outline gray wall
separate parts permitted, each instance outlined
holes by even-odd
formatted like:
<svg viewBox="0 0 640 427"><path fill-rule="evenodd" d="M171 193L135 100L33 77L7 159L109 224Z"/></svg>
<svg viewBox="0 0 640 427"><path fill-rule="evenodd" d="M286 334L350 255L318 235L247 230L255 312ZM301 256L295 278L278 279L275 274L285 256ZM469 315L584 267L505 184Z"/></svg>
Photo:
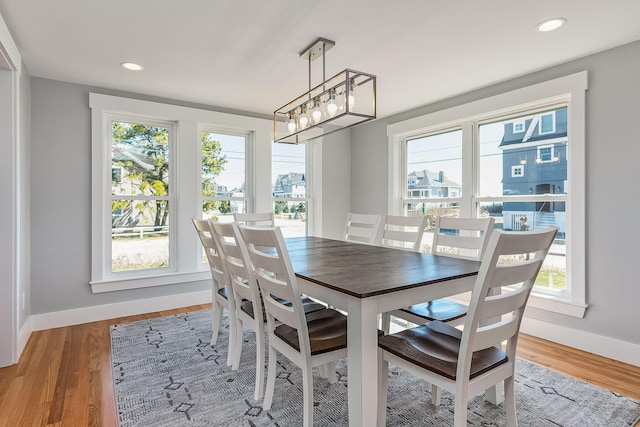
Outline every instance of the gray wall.
<svg viewBox="0 0 640 427"><path fill-rule="evenodd" d="M164 100L37 78L31 78L32 147L31 204L31 315L71 309L210 289L208 282L202 282L93 294L90 289L91 221L91 127L89 103L89 92L96 92L148 100L168 102ZM187 103L179 105L195 106Z"/></svg>
<svg viewBox="0 0 640 427"><path fill-rule="evenodd" d="M589 87L586 98L586 181L587 209L586 213L587 301L589 305L584 320L557 314L536 312L534 317L551 323L610 337L633 343L640 343L640 329L638 325L638 302L640 298L640 280L633 266L637 263L638 243L640 239L640 201L637 196L637 184L640 179L638 163L640 156L640 142L636 125L640 116L640 41L483 89L354 128L352 132L352 210L358 212L387 213L388 143L386 132L387 125L534 84L585 70L589 72Z"/></svg>

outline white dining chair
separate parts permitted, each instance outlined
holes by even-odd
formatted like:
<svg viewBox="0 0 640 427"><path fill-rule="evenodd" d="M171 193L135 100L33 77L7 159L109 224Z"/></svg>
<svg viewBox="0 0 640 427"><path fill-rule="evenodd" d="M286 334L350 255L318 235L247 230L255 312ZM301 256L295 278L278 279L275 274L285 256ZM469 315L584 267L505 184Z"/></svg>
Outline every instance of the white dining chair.
<svg viewBox="0 0 640 427"><path fill-rule="evenodd" d="M446 323L434 321L390 335L379 337L381 385L378 404L378 425L385 425L389 377L388 368L389 363L432 383L432 403L439 406L441 389L454 394L454 427L467 427L467 401L491 386L503 382L505 391L505 407L508 427L517 426L514 381L518 334L527 301L539 271L558 230L555 226L545 230L525 232L507 232L497 229L491 235L473 291L468 313L462 331ZM501 349L506 340L506 350Z"/></svg>
<svg viewBox="0 0 640 427"><path fill-rule="evenodd" d="M344 241L373 245L380 245L381 233L382 216L377 214L365 214L349 213L347 219L345 227L344 236Z"/></svg>
<svg viewBox="0 0 640 427"><path fill-rule="evenodd" d="M412 251L416 252L420 250L420 246L428 219L426 216L406 216L386 215L384 220L381 246L406 250Z"/></svg>
<svg viewBox="0 0 640 427"><path fill-rule="evenodd" d="M478 261L482 259L485 249L495 221L493 217L469 218L437 217L436 222L432 247L432 254L444 256ZM391 317L396 317L417 325L434 320L450 323L452 325L459 325L463 323L468 307L450 299L443 298L435 300L417 303L405 308L382 314L382 329L389 334Z"/></svg>
<svg viewBox="0 0 640 427"><path fill-rule="evenodd" d="M234 213L234 221L240 224L252 226L257 226L272 227L275 225L274 216L273 212L262 212L258 213Z"/></svg>
<svg viewBox="0 0 640 427"><path fill-rule="evenodd" d="M254 391L254 399L258 400L262 398L264 390L265 364L265 353L266 349L265 336L265 321L259 288L251 265L247 265L246 261L248 257L245 246L239 236L236 223L222 223L210 222L211 231L217 242L226 268L236 301L241 301L237 304L236 317L237 321L233 364L231 369L238 370L242 350L244 325L248 326L255 334L256 346L256 377Z"/></svg>
<svg viewBox="0 0 640 427"><path fill-rule="evenodd" d="M211 344L212 346L216 344L221 327L224 309L228 312L229 330L228 341L227 366L232 366L234 358L233 352L235 347L236 325L236 302L222 258L218 247L211 231L208 220L203 220L191 218L203 247L211 273L212 281L212 331Z"/></svg>
<svg viewBox="0 0 640 427"><path fill-rule="evenodd" d="M347 357L347 317L335 310L327 309L310 313L304 313L295 275L280 228L266 228L239 226L258 280L266 312L269 341L269 350L267 383L263 406L263 410L269 410L273 402L277 365L277 353L281 354L302 369L303 387L303 426L313 427L313 367L330 364L334 370L333 362ZM282 304L283 300L292 301L291 305Z"/></svg>

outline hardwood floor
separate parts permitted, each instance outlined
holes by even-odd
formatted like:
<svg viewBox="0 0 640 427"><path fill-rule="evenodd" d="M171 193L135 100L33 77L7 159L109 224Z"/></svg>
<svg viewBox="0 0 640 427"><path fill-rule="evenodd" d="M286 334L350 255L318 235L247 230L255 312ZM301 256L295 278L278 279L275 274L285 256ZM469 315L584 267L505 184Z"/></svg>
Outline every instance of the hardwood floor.
<svg viewBox="0 0 640 427"><path fill-rule="evenodd" d="M210 304L158 312L36 332L33 333L17 365L0 369L0 427L31 426L117 426L117 414L115 404L111 368L109 325L210 308ZM519 356L549 368L614 391L640 401L640 368L573 349L534 337L522 335L519 344Z"/></svg>

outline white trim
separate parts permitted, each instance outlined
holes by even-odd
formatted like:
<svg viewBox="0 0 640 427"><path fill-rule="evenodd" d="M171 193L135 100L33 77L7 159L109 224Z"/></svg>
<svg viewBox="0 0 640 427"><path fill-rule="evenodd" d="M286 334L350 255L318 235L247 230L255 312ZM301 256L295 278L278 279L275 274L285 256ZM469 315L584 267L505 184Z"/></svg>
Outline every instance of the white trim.
<svg viewBox="0 0 640 427"><path fill-rule="evenodd" d="M16 72L19 77L21 74L22 61L20 52L12 37L10 32L2 16L0 14L0 63L5 62L9 69Z"/></svg>
<svg viewBox="0 0 640 427"><path fill-rule="evenodd" d="M121 279L99 281L95 282L91 282L92 293L99 293L124 290L175 284L179 284L205 280L210 280L211 276L209 271L200 271L202 272L180 273L173 273L157 275L147 275L143 277L129 277Z"/></svg>
<svg viewBox="0 0 640 427"><path fill-rule="evenodd" d="M201 247L190 219L201 216L201 206L198 202L198 186L201 167L197 163L200 141L199 129L210 129L232 131L247 134L253 147L269 146L273 133L273 121L265 119L121 97L89 93L92 125L92 235L91 283L93 293L205 280L205 272L199 271L198 261ZM120 115L139 118L145 120L175 122L175 136L172 169L172 198L174 202L171 235L172 246L170 256L170 268L166 271L132 272L128 274L110 274L109 255L110 242L108 226L111 222L111 210L107 203L110 198L109 172L111 156L107 142L111 133L109 116ZM270 167L270 157L256 157L255 178L266 176ZM264 191L270 184L270 177L257 191ZM255 148L251 148L246 156L251 156Z"/></svg>
<svg viewBox="0 0 640 427"><path fill-rule="evenodd" d="M33 331L33 327L32 316L29 316L26 320L22 328L19 330L17 340L17 355L21 355L24 350L31 335Z"/></svg>
<svg viewBox="0 0 640 427"><path fill-rule="evenodd" d="M174 309L195 305L211 303L212 296L211 291L207 290L153 298L115 303L40 314L31 316L31 322L33 331L43 330L117 318L121 317Z"/></svg>
<svg viewBox="0 0 640 427"><path fill-rule="evenodd" d="M566 327L561 325L549 323L528 317L525 317L522 322L520 332L531 335L567 346L616 360L636 366L640 366L640 344L633 343L619 340L605 336Z"/></svg>

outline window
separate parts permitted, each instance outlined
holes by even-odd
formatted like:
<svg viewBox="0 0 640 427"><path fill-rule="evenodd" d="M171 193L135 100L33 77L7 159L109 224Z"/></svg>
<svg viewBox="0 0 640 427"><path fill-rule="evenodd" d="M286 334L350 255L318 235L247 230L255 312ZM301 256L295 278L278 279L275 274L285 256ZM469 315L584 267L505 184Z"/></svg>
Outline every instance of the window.
<svg viewBox="0 0 640 427"><path fill-rule="evenodd" d="M135 118L114 115L109 117L112 182L110 199L111 203L111 273L152 269L168 269L170 262L169 252L170 248L169 227L171 223L170 207L174 202L171 180L171 157L173 133L173 123L144 121ZM119 172L114 178L114 169Z"/></svg>
<svg viewBox="0 0 640 427"><path fill-rule="evenodd" d="M219 132L206 130L201 132L201 166L202 218L215 220L223 222L232 222L234 213L242 213L247 212L248 203L247 190L246 158L247 134L232 134L228 132Z"/></svg>
<svg viewBox="0 0 640 427"><path fill-rule="evenodd" d="M559 232L537 280L529 305L541 309L582 317L586 308L584 259L584 131L586 76L584 72L472 103L393 124L387 127L392 154L389 167L392 184L389 211L395 214L413 210L429 215L470 216L494 216L497 227L507 230L522 231L557 226ZM441 179L435 174L427 181L438 188L432 193L443 196L414 200L408 195L406 185L415 165L424 170L427 166L440 164L445 160L460 166L458 175L453 174L454 169L449 165ZM460 155L443 155L444 150L435 143L451 132L459 132ZM421 150L415 149L416 141L426 141ZM523 132L517 132L516 123L524 123ZM439 131L444 123L451 131ZM459 193L454 192L449 186L459 188Z"/></svg>
<svg viewBox="0 0 640 427"><path fill-rule="evenodd" d="M513 133L520 133L524 132L525 128L525 124L524 120L518 119L520 120L515 121L512 123L513 129Z"/></svg>
<svg viewBox="0 0 640 427"><path fill-rule="evenodd" d="M548 113L540 116L539 127L539 134L545 134L554 133L556 130L555 117L555 113Z"/></svg>
<svg viewBox="0 0 640 427"><path fill-rule="evenodd" d="M554 145L546 145L544 146L537 147L537 154L536 163L546 163L551 162L558 159L554 157Z"/></svg>
<svg viewBox="0 0 640 427"><path fill-rule="evenodd" d="M210 273L202 261L202 247L190 221L194 217L230 220L232 212L254 208L257 198L266 207L269 203L269 188L263 186L261 195L255 195L256 181L270 181L270 165L268 152L273 129L271 120L248 117L165 104L91 93L90 98L92 125L92 221L91 285L93 293L210 280ZM254 155L258 145L261 155Z"/></svg>
<svg viewBox="0 0 640 427"><path fill-rule="evenodd" d="M307 144L296 145L288 144L274 144L272 148L272 197L274 217L276 225L281 227L284 237L294 237L307 235L309 219L308 215L311 211L309 204L309 175L307 167Z"/></svg>

